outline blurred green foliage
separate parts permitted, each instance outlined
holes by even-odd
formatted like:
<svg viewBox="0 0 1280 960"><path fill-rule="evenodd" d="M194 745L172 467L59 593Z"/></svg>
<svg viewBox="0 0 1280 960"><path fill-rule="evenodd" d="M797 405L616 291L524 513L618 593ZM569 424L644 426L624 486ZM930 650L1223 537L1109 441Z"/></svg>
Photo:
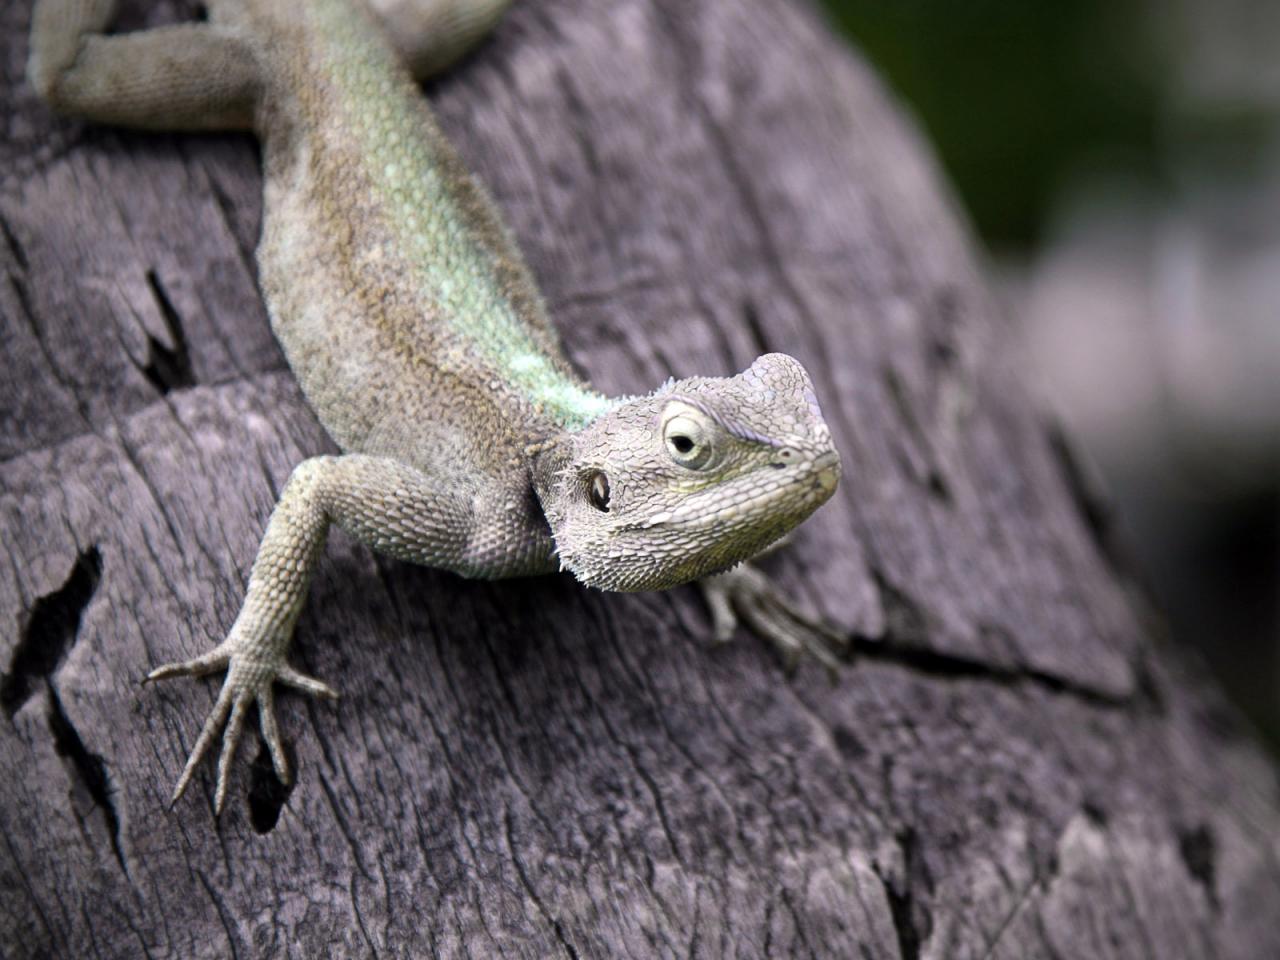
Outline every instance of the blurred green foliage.
<svg viewBox="0 0 1280 960"><path fill-rule="evenodd" d="M988 245L998 248L1024 248L1034 242L1057 185L1070 167L1100 153L1124 155L1125 165L1140 172L1153 172L1159 68L1147 6L1139 0L897 0L822 0L831 16L918 114Z"/></svg>

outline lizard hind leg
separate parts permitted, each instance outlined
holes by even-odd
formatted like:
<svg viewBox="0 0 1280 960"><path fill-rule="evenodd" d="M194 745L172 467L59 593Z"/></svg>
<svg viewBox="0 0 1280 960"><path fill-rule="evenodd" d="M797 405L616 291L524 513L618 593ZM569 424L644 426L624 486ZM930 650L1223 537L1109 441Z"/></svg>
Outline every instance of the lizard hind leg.
<svg viewBox="0 0 1280 960"><path fill-rule="evenodd" d="M489 33L511 4L513 0L368 0L370 8L382 25L388 39L416 79L424 80L445 70L472 49Z"/></svg>
<svg viewBox="0 0 1280 960"><path fill-rule="evenodd" d="M38 0L33 13L28 78L42 98L60 112L104 123L148 129L187 130L250 129L259 85L258 67L248 43L227 28L208 24L182 24L115 36L101 35L114 16L116 0Z"/></svg>

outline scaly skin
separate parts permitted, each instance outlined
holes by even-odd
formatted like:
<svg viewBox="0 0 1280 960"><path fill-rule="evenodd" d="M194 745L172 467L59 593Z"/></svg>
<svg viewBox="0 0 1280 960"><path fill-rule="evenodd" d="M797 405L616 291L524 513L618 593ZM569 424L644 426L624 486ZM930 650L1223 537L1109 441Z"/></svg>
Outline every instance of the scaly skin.
<svg viewBox="0 0 1280 960"><path fill-rule="evenodd" d="M258 703L263 734L282 782L291 778L273 711L274 682L332 697L333 690L287 665L289 642L331 523L381 552L473 577L495 578L567 569L589 585L610 590L662 589L703 577L719 638L728 638L739 616L778 647L791 664L803 648L832 666L828 631L801 618L753 567L731 568L768 547L830 497L839 479L839 460L803 367L789 356L767 354L735 378L687 378L640 398L606 399L574 373L561 349L533 280L489 198L441 135L413 79L450 62L489 29L506 0L374 0L371 11L345 0L214 0L208 23L105 38L113 0L39 0L34 17L29 76L55 108L99 120L153 128L253 128L264 142L264 230L257 258L273 328L309 401L345 454L308 459L295 469L267 526L240 613L224 641L203 657L159 667L148 679L226 671L226 680L173 793L176 802L225 723L214 809L224 805L230 765L250 706Z"/></svg>

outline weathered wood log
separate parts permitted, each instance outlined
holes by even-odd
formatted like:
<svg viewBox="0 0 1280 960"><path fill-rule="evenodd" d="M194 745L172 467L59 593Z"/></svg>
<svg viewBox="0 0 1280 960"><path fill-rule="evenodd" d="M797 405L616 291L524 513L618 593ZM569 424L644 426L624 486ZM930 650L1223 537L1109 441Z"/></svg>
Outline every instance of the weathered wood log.
<svg viewBox="0 0 1280 960"><path fill-rule="evenodd" d="M710 649L705 615L692 591L630 596L590 593L563 577L486 585L383 560L335 534L298 630L297 665L343 689L336 706L283 695L279 709L299 774L292 791L278 786L263 753L235 768L229 812L213 820L209 771L172 812L166 799L217 688L211 681L139 687L148 666L204 651L230 626L265 519L294 462L331 447L282 362L253 282L261 181L248 137L136 135L52 117L23 81L28 3L3 7L0 284L0 611L0 952L8 957L449 956L1280 957L1280 812L1275 771L1185 653L1167 649L1116 555L1104 513L1051 422L1029 401L1016 349L926 148L866 69L810 11L779 0L528 0L484 49L427 92L467 161L494 191L539 277L575 362L609 392L643 392L667 376L737 371L766 348L790 351L812 370L846 462L841 492L772 564L784 582L855 637L856 655L833 685L812 665L788 681L761 641Z"/></svg>

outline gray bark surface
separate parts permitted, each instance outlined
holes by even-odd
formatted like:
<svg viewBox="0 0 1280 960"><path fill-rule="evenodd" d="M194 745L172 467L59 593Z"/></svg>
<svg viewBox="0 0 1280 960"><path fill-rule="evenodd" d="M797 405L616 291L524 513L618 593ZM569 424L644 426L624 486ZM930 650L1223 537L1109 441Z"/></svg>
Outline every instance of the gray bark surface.
<svg viewBox="0 0 1280 960"><path fill-rule="evenodd" d="M234 770L228 813L214 822L209 768L172 812L166 799L218 687L214 679L140 687L149 666L206 651L232 624L265 519L294 463L332 448L287 370L254 284L261 183L253 141L243 136L138 135L52 117L23 80L29 3L0 8L0 365L0 953L7 957L400 956L832 956L873 958L1280 957L1280 798L1275 770L1193 662L1165 645L1118 561L1105 509L1023 381L1014 333L986 288L974 247L921 140L871 74L809 9L779 0L541 0L520 4L488 46L427 92L465 159L496 195L539 278L573 360L607 392L645 392L670 375L735 373L766 349L794 353L812 372L847 468L840 493L769 566L788 587L854 636L857 653L833 684L813 665L786 679L764 643L747 638L716 650L695 592L603 596L562 577L480 584L382 559L335 533L297 630L294 663L342 689L336 706L282 693L278 710L299 776L284 792L255 736ZM129 8L127 27L174 18Z"/></svg>

